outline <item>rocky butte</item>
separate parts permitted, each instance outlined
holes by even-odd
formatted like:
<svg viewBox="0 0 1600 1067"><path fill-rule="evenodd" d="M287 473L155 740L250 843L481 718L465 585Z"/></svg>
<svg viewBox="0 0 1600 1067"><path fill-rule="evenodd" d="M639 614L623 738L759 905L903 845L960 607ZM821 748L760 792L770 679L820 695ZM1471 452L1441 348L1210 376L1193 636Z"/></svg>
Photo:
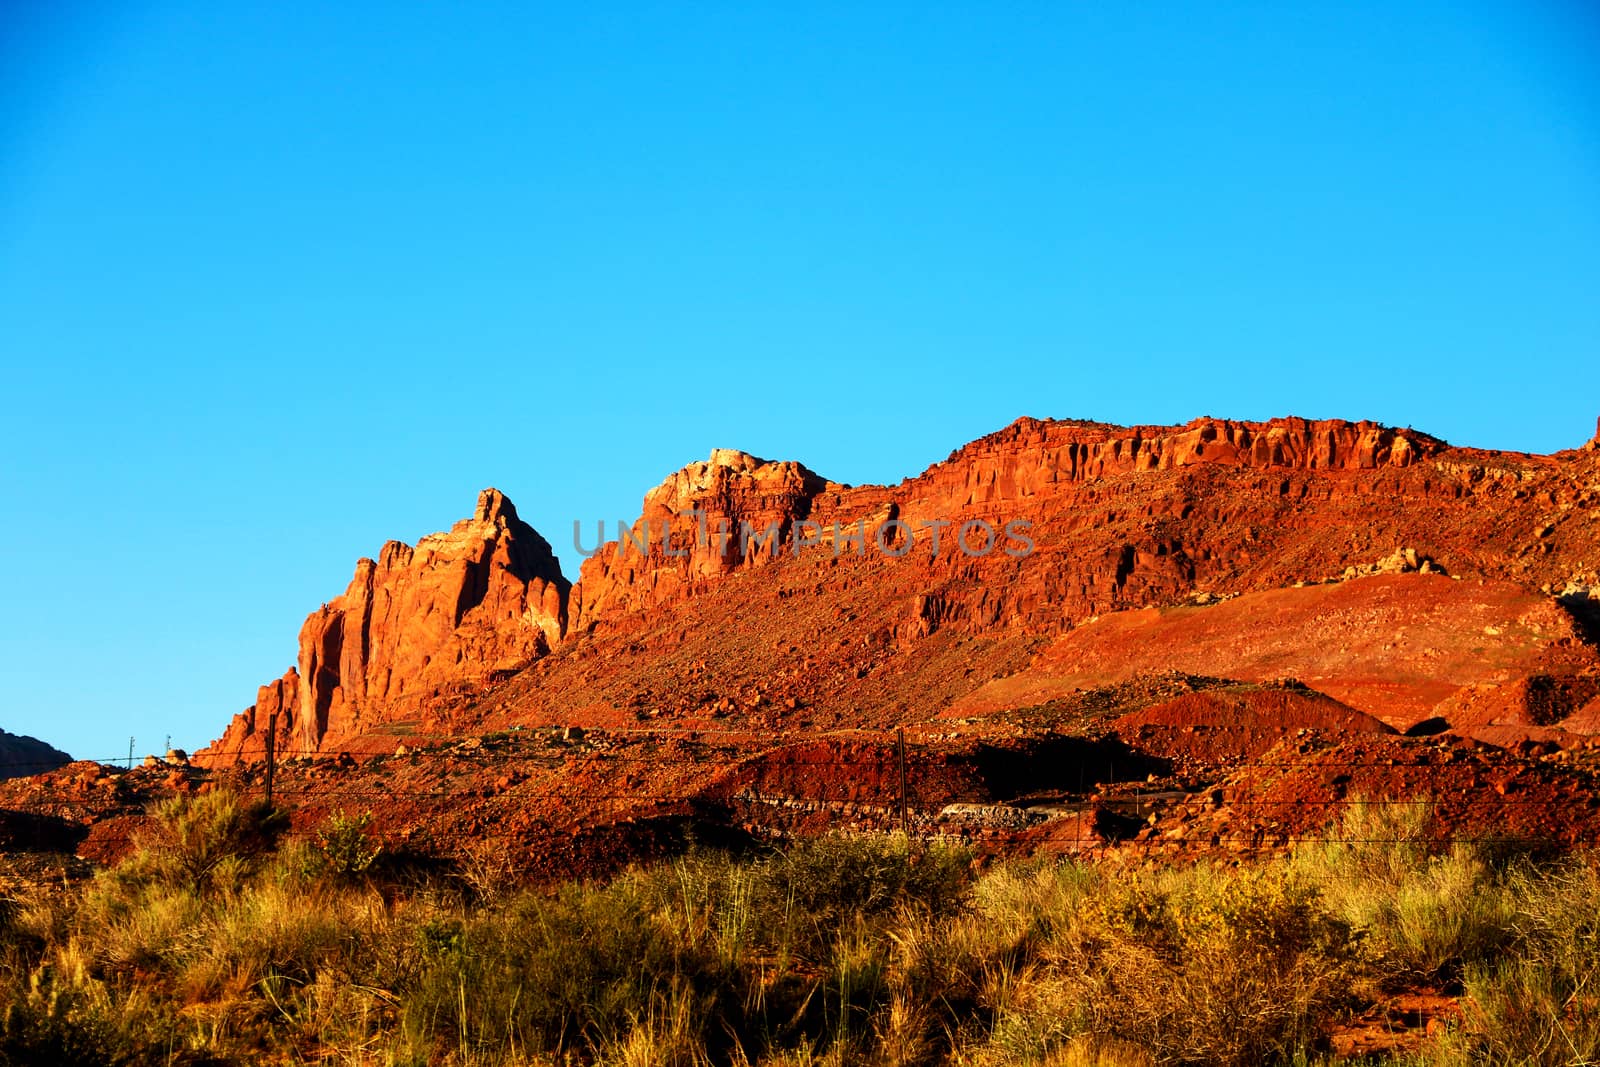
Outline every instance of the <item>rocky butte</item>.
<svg viewBox="0 0 1600 1067"><path fill-rule="evenodd" d="M378 752L400 730L445 736L505 725L739 722L824 729L1009 712L1178 664L1184 670L1262 681L1293 672L1373 718L1404 730L1468 687L1493 688L1537 673L1579 676L1592 669L1592 587L1600 584L1600 456L1595 445L1547 456L1457 448L1427 434L1365 422L1284 418L1261 423L1204 418L1179 426L1131 426L1023 418L895 486L844 486L795 463L718 448L644 494L639 519L690 550L669 554L658 536L612 540L586 561L570 586L547 543L496 489L484 490L471 517L410 547L394 540L358 564L349 588L306 618L294 667L268 685L195 761L218 767L261 760L271 730L279 753ZM948 532L971 520L1028 523L1035 549L1025 556L963 553ZM782 543L751 552L736 538L702 541L697 531L741 526L784 530ZM894 521L914 534L896 559L851 535ZM816 544L793 542L796 521L813 524ZM935 553L927 533L941 523L946 534ZM1399 632L1374 643L1374 625Z"/></svg>
<svg viewBox="0 0 1600 1067"><path fill-rule="evenodd" d="M238 715L202 758L214 762L263 758L267 731L275 728L277 751L286 755L309 753L385 719L410 716L453 689L475 686L528 665L561 641L569 586L546 540L519 518L511 502L494 489L482 491L473 514L444 533L425 536L414 547L395 540L384 544L376 559L362 558L346 591L311 614L300 629L297 665L258 691L256 704Z"/></svg>

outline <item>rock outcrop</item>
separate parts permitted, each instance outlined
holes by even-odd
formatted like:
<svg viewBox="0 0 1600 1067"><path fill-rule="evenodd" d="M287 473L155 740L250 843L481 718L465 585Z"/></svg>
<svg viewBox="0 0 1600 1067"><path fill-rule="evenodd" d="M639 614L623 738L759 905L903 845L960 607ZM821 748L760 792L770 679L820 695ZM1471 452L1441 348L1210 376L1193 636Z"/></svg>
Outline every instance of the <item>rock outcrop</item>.
<svg viewBox="0 0 1600 1067"><path fill-rule="evenodd" d="M928 500L947 507L1032 496L1064 483L1082 483L1131 473L1165 471L1205 464L1264 470L1309 471L1357 471L1407 467L1448 447L1442 442L1427 435L1366 422L1280 418L1262 424L1205 418L1178 427L1122 427L1082 421L1044 421L1025 417L958 450L918 480Z"/></svg>
<svg viewBox="0 0 1600 1067"><path fill-rule="evenodd" d="M645 495L639 517L619 539L606 543L582 565L579 582L573 588L572 626L580 628L602 616L645 608L689 594L693 589L738 568L777 558L792 545L795 522L807 519L814 499L825 491L842 489L796 462L770 462L734 449L713 449L708 460L683 467Z"/></svg>
<svg viewBox="0 0 1600 1067"><path fill-rule="evenodd" d="M258 761L267 757L271 735L271 748L278 753L287 754L294 752L295 726L297 722L300 678L297 668L291 667L283 677L259 688L256 703L237 715L219 739L195 754L196 761L205 764L223 764Z"/></svg>
<svg viewBox="0 0 1600 1067"><path fill-rule="evenodd" d="M1404 470L1448 449L1434 437L1372 423L1284 418L1261 424L1203 418L1180 427L1121 427L1089 422L1024 419L953 452L947 460L895 487L865 486L853 488L826 481L797 463L770 463L733 450L715 450L707 462L688 465L645 495L639 523L586 561L574 595L573 628L587 631L604 622L625 628L641 621L638 613L691 595L717 576L809 548L907 560L937 576L964 581L964 589L936 589L908 608L907 634L925 633L959 617L988 626L1005 614L1044 612L1076 583L1087 614L1112 606L1106 598L1129 586L1135 604L1176 594L1194 580L1193 565L1182 546L1157 539L1110 545L1099 558L1082 561L1083 579L1042 590L1028 602L974 591L975 584L993 587L1023 542L1001 537L1006 524L1015 519L1036 527L1050 520L1061 533L1057 504L1094 498L1097 486L1131 477L1192 470L1284 472L1304 482L1327 474ZM1144 505L1152 511L1167 504L1178 481L1171 480ZM988 552L980 552L987 534L978 526L961 542L962 523L983 522L994 531ZM1272 483L1275 497L1291 492ZM1098 581L1101 595L1088 592Z"/></svg>
<svg viewBox="0 0 1600 1067"><path fill-rule="evenodd" d="M275 722L280 754L311 753L338 738L391 719L412 716L430 700L456 687L469 687L529 665L561 639L568 585L547 542L517 516L514 506L496 489L481 492L475 513L446 532L423 537L414 547L395 540L384 544L376 560L362 558L346 591L310 615L300 631L298 667L259 691L256 704L237 716L219 741L194 756L197 762L221 763L262 758L268 726Z"/></svg>

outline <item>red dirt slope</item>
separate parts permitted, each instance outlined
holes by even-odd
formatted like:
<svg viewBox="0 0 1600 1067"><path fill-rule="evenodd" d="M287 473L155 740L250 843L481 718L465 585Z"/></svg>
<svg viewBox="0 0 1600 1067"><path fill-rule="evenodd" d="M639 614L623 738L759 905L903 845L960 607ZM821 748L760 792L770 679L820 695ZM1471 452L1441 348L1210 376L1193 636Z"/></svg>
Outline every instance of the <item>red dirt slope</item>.
<svg viewBox="0 0 1600 1067"><path fill-rule="evenodd" d="M1572 618L1551 599L1506 582L1459 581L1436 575L1409 574L1360 578L1337 583L1254 592L1207 607L1149 608L1102 617L1075 629L1053 643L1024 672L989 683L950 705L948 716L971 715L1039 703L1086 688L1127 680L1141 673L1171 670L1256 681L1291 677L1401 729L1431 715L1435 706L1465 686L1511 681L1529 674L1600 667L1594 647L1583 644Z"/></svg>
<svg viewBox="0 0 1600 1067"><path fill-rule="evenodd" d="M1192 693L1118 717L1112 725L1113 731L1135 750L1190 764L1227 767L1262 757L1286 736L1311 730L1334 734L1393 733L1391 726L1322 694L1306 689L1239 686Z"/></svg>

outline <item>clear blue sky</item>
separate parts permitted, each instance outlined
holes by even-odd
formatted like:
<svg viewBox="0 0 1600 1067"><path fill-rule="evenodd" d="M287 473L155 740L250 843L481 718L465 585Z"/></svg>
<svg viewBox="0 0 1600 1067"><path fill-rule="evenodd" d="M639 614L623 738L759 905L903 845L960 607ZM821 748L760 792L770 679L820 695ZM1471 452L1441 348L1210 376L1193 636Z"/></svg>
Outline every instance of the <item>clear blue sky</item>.
<svg viewBox="0 0 1600 1067"><path fill-rule="evenodd" d="M644 489L716 445L796 460L842 482L895 481L1022 414L1142 422L1295 414L1383 419L1474 445L1545 451L1581 444L1600 415L1600 18L1587 3L1074 4L412 4L12 3L0 5L0 354L5 396L0 474L0 725L91 756L205 742L293 661L298 624L389 537L412 540L467 513L480 487L498 485L572 562L571 520L632 516Z"/></svg>

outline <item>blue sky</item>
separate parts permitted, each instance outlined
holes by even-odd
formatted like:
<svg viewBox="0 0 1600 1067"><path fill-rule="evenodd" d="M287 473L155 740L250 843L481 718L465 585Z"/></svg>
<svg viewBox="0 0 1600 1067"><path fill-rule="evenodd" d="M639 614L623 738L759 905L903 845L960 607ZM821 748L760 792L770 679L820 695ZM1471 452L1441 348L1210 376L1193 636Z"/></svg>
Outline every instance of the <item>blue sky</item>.
<svg viewBox="0 0 1600 1067"><path fill-rule="evenodd" d="M1586 4L1524 3L1262 5L985 4L6 4L0 8L0 550L0 724L90 756L203 743L293 661L298 624L389 537L411 540L468 513L481 486L500 486L572 563L571 522L632 516L644 489L716 445L798 460L841 482L896 481L1022 414L1135 422L1304 414L1408 423L1459 443L1537 451L1576 446L1594 432L1600 293L1600 20Z"/></svg>

